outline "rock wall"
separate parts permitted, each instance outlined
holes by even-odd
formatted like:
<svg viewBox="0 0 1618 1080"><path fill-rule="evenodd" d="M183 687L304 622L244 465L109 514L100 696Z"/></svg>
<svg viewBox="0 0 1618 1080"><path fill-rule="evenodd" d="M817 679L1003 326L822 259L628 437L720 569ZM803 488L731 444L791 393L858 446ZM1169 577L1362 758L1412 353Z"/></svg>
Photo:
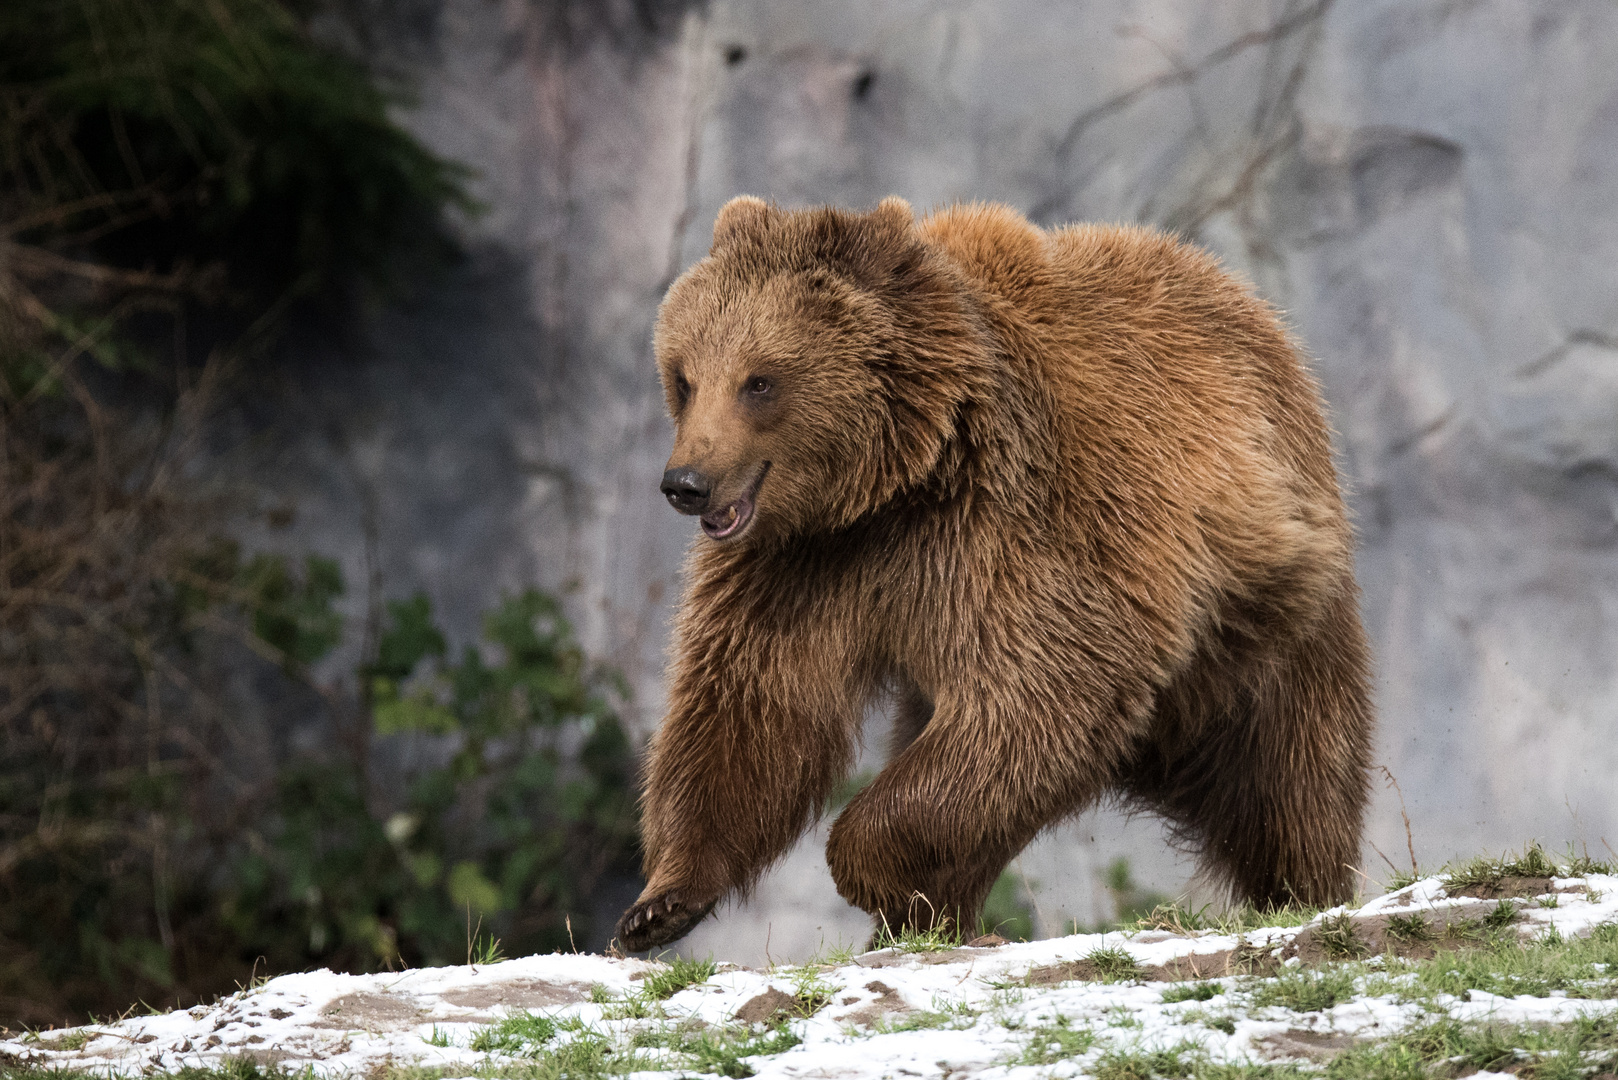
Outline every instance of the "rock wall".
<svg viewBox="0 0 1618 1080"><path fill-rule="evenodd" d="M436 149L474 165L487 213L464 224L468 261L423 297L370 317L355 338L296 340L277 408L237 422L232 459L279 488L298 518L259 542L341 555L350 577L392 597L425 588L463 641L498 593L535 582L564 590L589 648L629 674L639 730L656 725L666 624L692 524L666 509L655 490L670 440L650 359L649 330L662 289L705 250L713 213L733 193L864 206L897 192L920 208L961 199L1004 200L1046 225L1079 219L1145 221L1178 230L1215 250L1288 314L1324 381L1361 535L1359 571L1377 656L1381 760L1399 781L1422 863L1539 839L1618 846L1618 629L1618 10L1607 0L1269 0L1265 2L995 0L709 0L352 0L329 28L413 83L420 105L400 115ZM1108 914L1098 868L1127 853L1144 883L1179 892L1192 868L1166 851L1155 823L1095 812L1039 841L1021 860L1046 933ZM692 938L695 950L748 962L864 935L865 921L835 898L812 835L758 893ZM1409 861L1399 798L1379 791L1369 838L1395 864ZM1362 868L1374 877L1388 869L1371 849Z"/></svg>

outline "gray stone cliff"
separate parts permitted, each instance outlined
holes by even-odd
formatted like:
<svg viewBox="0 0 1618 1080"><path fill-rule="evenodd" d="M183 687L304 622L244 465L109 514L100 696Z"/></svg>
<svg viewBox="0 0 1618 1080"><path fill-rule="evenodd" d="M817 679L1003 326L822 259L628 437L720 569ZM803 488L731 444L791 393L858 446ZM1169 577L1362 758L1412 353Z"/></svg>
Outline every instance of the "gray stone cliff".
<svg viewBox="0 0 1618 1080"><path fill-rule="evenodd" d="M487 213L463 224L468 260L427 295L369 318L357 341L298 340L277 415L238 432L236 459L279 488L298 518L258 542L339 555L350 578L394 597L424 588L462 641L497 595L534 583L563 590L588 648L629 675L637 730L656 725L666 627L693 524L669 511L655 489L671 439L650 357L649 331L663 288L705 249L714 211L733 194L865 206L896 192L920 208L960 200L1003 200L1045 225L1083 219L1157 223L1209 246L1288 315L1326 389L1361 538L1359 573L1377 661L1381 760L1399 781L1423 864L1530 840L1618 845L1618 8L1609 0L1094 0L710 0L352 0L332 30L413 84L420 104L400 117L438 151L472 164ZM1095 811L1041 840L1019 861L1046 933L1109 914L1098 868L1127 853L1143 881L1177 893L1192 868L1166 851L1156 824ZM834 896L815 833L766 881L753 901L704 926L689 948L739 960L786 959L866 933L865 919ZM1379 787L1368 838L1393 863L1409 862L1398 796ZM1384 860L1369 846L1361 870L1385 878Z"/></svg>

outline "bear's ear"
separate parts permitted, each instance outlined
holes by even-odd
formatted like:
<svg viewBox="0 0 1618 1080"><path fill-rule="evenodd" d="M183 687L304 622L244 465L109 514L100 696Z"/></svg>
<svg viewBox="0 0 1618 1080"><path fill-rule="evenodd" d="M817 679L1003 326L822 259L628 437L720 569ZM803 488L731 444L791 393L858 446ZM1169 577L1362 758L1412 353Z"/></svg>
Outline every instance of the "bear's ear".
<svg viewBox="0 0 1618 1080"><path fill-rule="evenodd" d="M874 223L886 229L900 233L908 233L914 222L913 210L906 200L898 196L888 196L881 201L870 216Z"/></svg>
<svg viewBox="0 0 1618 1080"><path fill-rule="evenodd" d="M875 209L862 216L849 215L844 218L850 243L843 245L843 258L860 279L869 287L888 281L908 267L915 267L918 246L914 231L914 216L909 203L896 196L888 196Z"/></svg>
<svg viewBox="0 0 1618 1080"><path fill-rule="evenodd" d="M710 254L735 245L741 241L761 235L775 211L763 200L755 196L743 195L732 198L720 210L715 222Z"/></svg>

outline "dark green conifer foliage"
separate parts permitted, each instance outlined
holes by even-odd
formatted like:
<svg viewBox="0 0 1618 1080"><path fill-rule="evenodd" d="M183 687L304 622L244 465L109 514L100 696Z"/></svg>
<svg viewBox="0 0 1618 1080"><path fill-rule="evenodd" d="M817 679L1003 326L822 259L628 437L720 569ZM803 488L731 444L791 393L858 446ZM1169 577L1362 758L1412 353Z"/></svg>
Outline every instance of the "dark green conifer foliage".
<svg viewBox="0 0 1618 1080"><path fill-rule="evenodd" d="M115 267L166 274L187 267L223 265L226 284L262 304L292 292L303 295L355 276L386 285L420 257L443 254L440 210L447 204L472 209L463 187L467 171L428 152L389 117L390 98L360 64L314 41L298 18L275 0L10 0L0 7L0 203L12 238L32 243L75 242Z"/></svg>

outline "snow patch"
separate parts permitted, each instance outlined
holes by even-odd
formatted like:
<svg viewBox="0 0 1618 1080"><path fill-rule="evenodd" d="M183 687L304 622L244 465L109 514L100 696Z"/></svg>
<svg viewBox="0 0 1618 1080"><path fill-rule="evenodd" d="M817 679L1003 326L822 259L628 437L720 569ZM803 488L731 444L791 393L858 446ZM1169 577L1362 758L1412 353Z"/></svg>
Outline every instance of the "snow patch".
<svg viewBox="0 0 1618 1080"><path fill-rule="evenodd" d="M730 967L660 1003L665 1019L627 1019L612 1000L636 995L653 962L577 954L534 956L491 964L356 975L319 971L281 976L206 1007L0 1040L0 1054L43 1066L131 1073L214 1066L239 1055L329 1076L361 1074L390 1064L472 1069L502 1055L470 1049L477 1033L516 1013L541 1015L560 1025L559 1041L593 1031L626 1045L630 1034L651 1025L730 1027L742 1007L762 994L798 995L807 977L830 1002L812 1015L789 1022L800 1044L782 1053L747 1060L759 1077L1032 1076L1016 1063L1036 1030L1056 1024L1095 1033L1095 1050L1039 1070L1042 1075L1077 1075L1100 1051L1197 1045L1215 1061L1316 1060L1356 1040L1387 1037L1424 1016L1419 1007L1385 998L1361 998L1302 1015L1278 1008L1237 1010L1229 994L1237 981L1226 973L1237 950L1279 957L1308 927L1256 929L1244 935L1160 932L1089 934L995 947L906 954L887 949L815 969L750 970ZM1525 940L1553 931L1567 938L1618 920L1618 876L1553 879L1552 892L1517 904ZM1215 974L1211 999L1167 1003L1164 982L1071 982L1029 986L1028 973L1080 962L1100 948L1124 950L1145 970ZM1540 1024L1618 1010L1618 1002L1528 997L1503 998L1476 991L1448 1006L1456 1019ZM1440 878L1428 878L1349 910L1353 918L1477 909L1479 900L1448 896ZM691 1075L672 1058L666 1071L637 1075ZM1210 1014L1226 1016L1223 1027L1208 1024Z"/></svg>

